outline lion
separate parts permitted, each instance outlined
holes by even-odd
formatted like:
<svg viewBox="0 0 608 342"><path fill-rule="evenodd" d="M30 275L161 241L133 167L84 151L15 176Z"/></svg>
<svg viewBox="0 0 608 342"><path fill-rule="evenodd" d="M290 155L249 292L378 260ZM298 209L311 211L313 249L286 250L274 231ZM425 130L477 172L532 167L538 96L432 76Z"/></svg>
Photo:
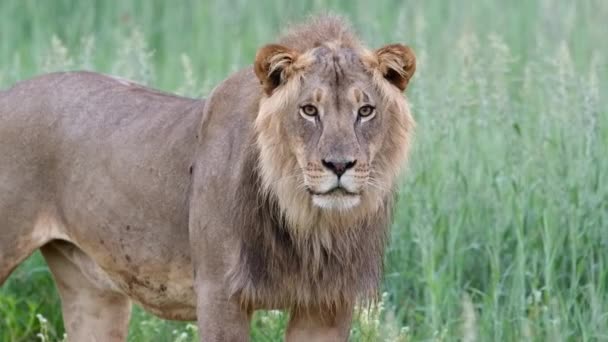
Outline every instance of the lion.
<svg viewBox="0 0 608 342"><path fill-rule="evenodd" d="M406 165L415 122L403 93L415 71L415 54L406 45L392 44L373 51L365 47L342 18L328 15L311 19L287 31L277 43L259 48L253 66L237 72L217 86L206 99L191 99L168 94L120 79L91 72L52 73L21 82L0 94L0 285L15 267L39 248L53 275L61 300L65 326L69 341L125 341L132 301L161 318L176 320L197 320L201 341L248 341L249 323L254 310L282 309L290 313L286 334L287 341L347 341L355 304L376 299L382 272L383 253L392 216L398 176Z"/></svg>

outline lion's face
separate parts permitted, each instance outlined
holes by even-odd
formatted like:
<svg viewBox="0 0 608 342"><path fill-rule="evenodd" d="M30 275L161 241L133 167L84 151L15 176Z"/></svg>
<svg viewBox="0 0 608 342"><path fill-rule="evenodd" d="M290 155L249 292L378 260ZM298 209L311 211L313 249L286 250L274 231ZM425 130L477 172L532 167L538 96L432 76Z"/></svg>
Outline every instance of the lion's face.
<svg viewBox="0 0 608 342"><path fill-rule="evenodd" d="M261 102L260 114L256 123L261 135L259 141L271 151L268 162L278 169L270 182L281 182L292 185L292 192L305 192L314 206L327 210L337 210L342 211L357 207L369 193L385 192L392 186L386 182L387 173L391 174L395 171L387 167L385 158L378 158L379 153L387 153L387 146L395 141L390 139L391 125L395 125L398 106L390 98L404 89L413 70L409 48L399 46L400 57L391 56L383 67L379 52L366 55L355 49L323 45L301 54L276 45L270 45L259 51L256 63L256 72L264 85L267 95ZM275 144L280 144L282 148L271 148ZM393 70L395 66L402 69ZM404 116L403 121L409 120Z"/></svg>
<svg viewBox="0 0 608 342"><path fill-rule="evenodd" d="M326 47L319 47L313 53L315 60L302 73L300 89L295 100L291 101L281 117L284 128L292 134L286 135L291 151L296 158L302 176L303 186L312 198L313 205L328 209L347 209L359 205L361 196L375 181L370 171L377 167L374 158L386 133L388 123L378 91L372 87L372 75L366 71L363 64L352 62L357 57L352 50L333 51Z"/></svg>

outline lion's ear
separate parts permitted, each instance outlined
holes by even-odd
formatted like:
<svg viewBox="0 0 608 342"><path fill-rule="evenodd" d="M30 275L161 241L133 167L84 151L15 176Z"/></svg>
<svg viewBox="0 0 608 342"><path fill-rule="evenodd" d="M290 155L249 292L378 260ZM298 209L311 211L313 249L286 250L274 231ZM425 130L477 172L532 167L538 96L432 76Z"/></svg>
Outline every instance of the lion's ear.
<svg viewBox="0 0 608 342"><path fill-rule="evenodd" d="M263 87L266 94L271 95L274 90L275 89L286 81L290 73L290 68L295 60L298 56L297 52L281 45L271 44L259 49L256 55L254 66L254 70Z"/></svg>
<svg viewBox="0 0 608 342"><path fill-rule="evenodd" d="M386 79L402 91L406 89L409 81L415 72L416 66L416 59L413 50L407 46L399 44L391 44L374 51L378 60L378 66L381 72Z"/></svg>

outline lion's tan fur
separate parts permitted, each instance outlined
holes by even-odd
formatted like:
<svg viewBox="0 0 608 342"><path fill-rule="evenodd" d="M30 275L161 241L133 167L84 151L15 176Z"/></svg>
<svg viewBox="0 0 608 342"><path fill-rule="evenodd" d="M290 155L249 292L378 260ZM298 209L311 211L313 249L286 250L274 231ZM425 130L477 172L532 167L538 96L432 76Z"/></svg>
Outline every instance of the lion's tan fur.
<svg viewBox="0 0 608 342"><path fill-rule="evenodd" d="M375 298L380 281L383 256L399 173L405 166L414 126L408 102L402 94L416 68L412 51L403 45L390 45L376 51L366 48L343 20L333 16L322 16L290 29L277 43L260 48L254 66L235 73L219 85L206 100L185 99L110 77L87 72L52 74L25 81L0 94L0 283L32 252L40 247L58 284L69 339L119 341L126 339L131 299L161 317L186 320L197 318L202 340L247 340L251 311L261 309L283 309L291 311L287 340L346 340L355 301ZM353 132L353 124L339 121L340 110L326 126L339 135L320 136L319 151L310 152L302 137L286 127L286 117L299 119L296 102L307 82L326 82L312 78L321 58L334 58L337 83L315 92L315 100L358 105L370 94L379 94L377 104L382 120L370 121L367 131ZM313 203L314 196L326 196L304 188L305 178L327 178L328 170L321 149L325 155L343 157L363 156L351 171L351 182L357 185L357 205L329 210ZM339 71L350 83L338 94ZM366 136L373 122L384 135ZM321 126L305 120L305 129L318 130ZM366 80L361 91L354 80ZM365 152L357 141L366 139ZM349 134L350 140L340 138L340 133Z"/></svg>

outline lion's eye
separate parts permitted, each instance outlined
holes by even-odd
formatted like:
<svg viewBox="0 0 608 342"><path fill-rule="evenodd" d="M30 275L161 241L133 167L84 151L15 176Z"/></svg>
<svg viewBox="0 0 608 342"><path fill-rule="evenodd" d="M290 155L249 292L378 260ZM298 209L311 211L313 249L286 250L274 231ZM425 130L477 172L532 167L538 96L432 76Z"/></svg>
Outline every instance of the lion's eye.
<svg viewBox="0 0 608 342"><path fill-rule="evenodd" d="M301 107L301 109L302 113L308 116L309 116L313 117L318 115L318 111L316 107L312 105L305 105Z"/></svg>
<svg viewBox="0 0 608 342"><path fill-rule="evenodd" d="M375 108L373 106L369 105L366 105L359 108L358 113L359 116L363 117L367 117L371 116L374 112Z"/></svg>

